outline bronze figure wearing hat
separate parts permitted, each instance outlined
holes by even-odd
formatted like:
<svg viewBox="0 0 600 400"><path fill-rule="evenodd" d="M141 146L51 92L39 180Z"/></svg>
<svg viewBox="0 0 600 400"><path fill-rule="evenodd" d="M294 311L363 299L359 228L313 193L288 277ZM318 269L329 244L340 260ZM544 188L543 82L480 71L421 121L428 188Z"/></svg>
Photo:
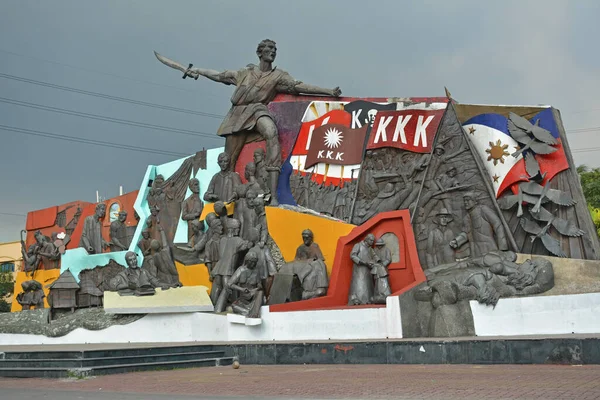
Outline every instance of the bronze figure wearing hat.
<svg viewBox="0 0 600 400"><path fill-rule="evenodd" d="M455 235L448 225L453 220L453 216L446 208L442 208L436 215L434 221L437 226L432 230L430 232L428 236L426 256L427 264L427 269L442 264L451 263L455 261L455 253L453 248L449 245L450 241L454 239Z"/></svg>

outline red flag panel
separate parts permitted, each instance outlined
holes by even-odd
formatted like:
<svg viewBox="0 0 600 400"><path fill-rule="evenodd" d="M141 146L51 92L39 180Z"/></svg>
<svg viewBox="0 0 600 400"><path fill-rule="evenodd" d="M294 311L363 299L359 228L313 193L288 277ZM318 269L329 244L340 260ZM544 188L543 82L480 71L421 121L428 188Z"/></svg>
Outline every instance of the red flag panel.
<svg viewBox="0 0 600 400"><path fill-rule="evenodd" d="M430 152L434 137L445 110L410 110L386 111L381 111L377 113L374 125L370 133L367 149L373 149L387 147L393 147L419 153L426 153Z"/></svg>
<svg viewBox="0 0 600 400"><path fill-rule="evenodd" d="M350 114L341 110L334 110L312 121L303 123L292 151L292 155L306 155L312 143L313 132L318 127L328 124L334 124L341 125L346 127L350 127L351 118Z"/></svg>
<svg viewBox="0 0 600 400"><path fill-rule="evenodd" d="M362 128L354 129L337 124L328 124L314 129L312 137L312 142L306 158L305 168L309 168L318 163L324 163L338 165L353 165L362 163L363 153L363 148L368 125L365 124Z"/></svg>

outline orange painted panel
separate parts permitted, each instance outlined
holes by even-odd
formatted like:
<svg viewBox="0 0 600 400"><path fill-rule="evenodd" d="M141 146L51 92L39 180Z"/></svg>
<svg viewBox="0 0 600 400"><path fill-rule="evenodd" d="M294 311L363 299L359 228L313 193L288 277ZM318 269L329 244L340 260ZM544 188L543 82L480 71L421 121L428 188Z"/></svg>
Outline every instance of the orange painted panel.
<svg viewBox="0 0 600 400"><path fill-rule="evenodd" d="M128 226L136 226L137 222L135 218L135 212L133 206L139 192L137 190L114 198L108 199L104 201L107 210L105 219L102 222L102 237L108 242L110 239L110 220L109 213L111 204L116 203L120 204L121 210L127 211L128 215L125 224ZM96 203L81 202L77 205L81 208L81 214L79 218L78 223L71 236L71 240L66 249L71 249L79 247L80 240L85 218L95 213ZM67 221L70 221L78 207L72 207L67 212ZM64 231L65 228L53 227L43 234L50 236L51 232L59 231ZM58 208L64 208L63 205ZM109 252L108 248L105 252Z"/></svg>
<svg viewBox="0 0 600 400"><path fill-rule="evenodd" d="M95 203L90 203L83 207L82 209L80 218L76 227L71 236L71 241L67 247L69 249L71 249L79 247L79 243L81 236L84 224L85 218L95 213ZM108 237L105 236L104 228L102 233L104 238L108 241Z"/></svg>
<svg viewBox="0 0 600 400"><path fill-rule="evenodd" d="M54 206L41 210L33 211L28 213L26 226L27 232L26 244L27 248L35 242L34 233L39 230L45 235L51 238L53 233L65 232L66 228L79 210L81 214L73 231L70 242L66 246L67 249L73 249L78 247L84 223L86 217L94 214L96 204L94 203L79 201L74 201L58 206ZM119 204L119 208L128 212L127 218L125 222L127 226L136 226L137 222L135 218L134 204L138 194L138 190L104 201L107 208L107 213L102 225L102 234L107 243L110 239L110 219L109 214L111 204L115 203ZM65 215L65 221L66 226L62 227L56 225L57 215L63 211ZM54 264L47 266L41 264L39 270L52 268ZM56 267L60 268L60 261Z"/></svg>
<svg viewBox="0 0 600 400"><path fill-rule="evenodd" d="M27 214L26 229L27 231L40 229L50 227L55 225L56 218L58 210L58 206L54 206L44 209L30 212Z"/></svg>

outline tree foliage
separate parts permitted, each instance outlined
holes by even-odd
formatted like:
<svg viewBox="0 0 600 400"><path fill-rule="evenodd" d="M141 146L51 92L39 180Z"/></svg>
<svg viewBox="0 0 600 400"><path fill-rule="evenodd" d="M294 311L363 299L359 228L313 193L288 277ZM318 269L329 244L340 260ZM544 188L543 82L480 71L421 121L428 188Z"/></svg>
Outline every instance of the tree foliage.
<svg viewBox="0 0 600 400"><path fill-rule="evenodd" d="M12 272L0 272L0 312L10 312L11 308L11 303L6 302L6 298L13 294L14 286L14 281Z"/></svg>
<svg viewBox="0 0 600 400"><path fill-rule="evenodd" d="M591 169L584 165L577 166L577 170L581 183L583 189L583 193L586 199L588 207L597 230L598 235L600 236L600 168L593 168Z"/></svg>
<svg viewBox="0 0 600 400"><path fill-rule="evenodd" d="M588 207L592 216L593 221L596 227L598 236L600 237L600 209L596 208L592 208L588 203Z"/></svg>
<svg viewBox="0 0 600 400"><path fill-rule="evenodd" d="M588 204L593 208L600 209L600 168L595 168L591 169L584 165L577 166L577 171L579 175L584 195Z"/></svg>

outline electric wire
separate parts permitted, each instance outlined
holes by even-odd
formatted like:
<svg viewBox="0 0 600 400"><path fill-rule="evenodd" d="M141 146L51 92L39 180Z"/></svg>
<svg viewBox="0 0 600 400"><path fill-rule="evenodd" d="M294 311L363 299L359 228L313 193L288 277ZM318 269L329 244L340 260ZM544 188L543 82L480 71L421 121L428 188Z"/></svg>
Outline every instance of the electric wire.
<svg viewBox="0 0 600 400"><path fill-rule="evenodd" d="M600 127L591 127L587 128L573 129L566 132L570 134L575 133L580 133L596 131L600 130Z"/></svg>
<svg viewBox="0 0 600 400"><path fill-rule="evenodd" d="M172 128L170 127L123 119L95 114L81 112L73 110L33 103L2 97L0 97L0 102L19 106L37 109L56 113L68 115L114 123L150 129L175 133L191 136L202 137L213 139L219 138L215 134L211 134L206 132L193 131L179 128Z"/></svg>
<svg viewBox="0 0 600 400"><path fill-rule="evenodd" d="M32 56L26 55L3 49L0 49L0 52L20 57L34 60L56 65L73 69L81 70L98 75L98 74L139 83L168 88L191 93L196 93L196 91L182 88L139 79L124 76L103 71L91 69L55 61ZM213 97L218 97L211 93L204 92L204 94Z"/></svg>
<svg viewBox="0 0 600 400"><path fill-rule="evenodd" d="M169 106L132 99L100 93L67 86L59 85L47 82L35 80L8 74L0 73L0 77L16 81L42 86L65 91L117 101L138 105L160 109L177 112L214 118L219 119L224 119L223 115Z"/></svg>
<svg viewBox="0 0 600 400"><path fill-rule="evenodd" d="M10 213L4 212L0 212L0 215L13 216L25 217L27 216L26 214Z"/></svg>
<svg viewBox="0 0 600 400"><path fill-rule="evenodd" d="M157 154L180 157L185 156L189 156L189 154L157 149L143 147L96 140L92 139L87 139L53 133L30 129L22 128L0 124L0 129L27 135L43 137L66 141L100 146L121 149L147 153Z"/></svg>
<svg viewBox="0 0 600 400"><path fill-rule="evenodd" d="M572 153L578 153L589 152L593 152L600 151L600 147L595 147L593 148L572 149L571 152Z"/></svg>

